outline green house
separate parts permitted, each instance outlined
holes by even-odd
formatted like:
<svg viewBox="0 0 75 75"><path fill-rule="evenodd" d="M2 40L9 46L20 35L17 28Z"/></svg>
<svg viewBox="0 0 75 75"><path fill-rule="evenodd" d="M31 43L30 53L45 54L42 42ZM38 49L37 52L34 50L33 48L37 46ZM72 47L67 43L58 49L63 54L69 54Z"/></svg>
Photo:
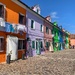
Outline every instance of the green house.
<svg viewBox="0 0 75 75"><path fill-rule="evenodd" d="M67 31L66 34L66 41L65 48L68 49L69 47L69 35Z"/></svg>
<svg viewBox="0 0 75 75"><path fill-rule="evenodd" d="M53 41L53 45L54 51L58 51L59 49L59 29L56 22L53 23L54 26L53 27L52 34L54 34Z"/></svg>

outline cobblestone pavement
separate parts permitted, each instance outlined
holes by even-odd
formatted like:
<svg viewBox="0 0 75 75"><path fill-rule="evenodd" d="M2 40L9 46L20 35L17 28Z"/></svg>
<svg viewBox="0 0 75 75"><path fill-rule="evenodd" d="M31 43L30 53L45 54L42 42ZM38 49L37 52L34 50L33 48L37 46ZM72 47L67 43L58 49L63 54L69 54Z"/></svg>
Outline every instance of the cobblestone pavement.
<svg viewBox="0 0 75 75"><path fill-rule="evenodd" d="M75 75L75 50L62 50L62 51L51 53L49 52L43 55L35 56L36 57L31 57L25 60L21 60L21 59L17 61L12 62L10 65L6 64L0 64L0 75Z"/></svg>

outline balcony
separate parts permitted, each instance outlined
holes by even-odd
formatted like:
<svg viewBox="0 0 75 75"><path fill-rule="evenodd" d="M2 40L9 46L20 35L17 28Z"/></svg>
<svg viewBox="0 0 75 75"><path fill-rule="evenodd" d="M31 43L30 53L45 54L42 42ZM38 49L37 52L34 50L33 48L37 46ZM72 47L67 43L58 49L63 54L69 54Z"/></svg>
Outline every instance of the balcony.
<svg viewBox="0 0 75 75"><path fill-rule="evenodd" d="M10 33L10 32L13 33L17 34L22 32L26 32L27 30L26 26L25 25L17 24L13 24L6 22L2 19L0 19L0 31L2 31Z"/></svg>

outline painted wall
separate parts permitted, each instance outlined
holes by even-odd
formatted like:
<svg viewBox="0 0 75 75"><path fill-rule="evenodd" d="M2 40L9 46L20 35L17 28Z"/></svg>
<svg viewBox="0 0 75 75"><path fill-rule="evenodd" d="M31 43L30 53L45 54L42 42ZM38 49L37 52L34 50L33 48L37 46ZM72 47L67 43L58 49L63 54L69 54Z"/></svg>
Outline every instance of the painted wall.
<svg viewBox="0 0 75 75"><path fill-rule="evenodd" d="M0 4L1 2L4 6L5 4L5 20L6 22L18 24L19 22L19 13L21 13L25 15L26 15L26 10L19 6L13 2L11 1L13 0L0 0ZM6 62L6 47L7 41L6 43L7 39L6 41L7 38L7 35L16 36L19 38L27 39L26 38L26 33L23 33L23 35L11 33L1 32L0 30L0 36L3 36L5 39L5 45L4 46L5 50L2 52L0 52L0 62ZM19 52L18 57L19 58L21 58L22 54L22 50L20 51L19 49L18 54Z"/></svg>
<svg viewBox="0 0 75 75"><path fill-rule="evenodd" d="M63 50L63 32L61 31L59 31L59 50Z"/></svg>
<svg viewBox="0 0 75 75"><path fill-rule="evenodd" d="M70 48L69 47L69 36L70 35L66 34L66 49Z"/></svg>
<svg viewBox="0 0 75 75"><path fill-rule="evenodd" d="M48 51L49 51L49 48L46 48L46 42L49 42L51 45L52 39L52 32L51 34L52 26L50 25L51 24L46 21L44 21L44 49ZM50 28L49 29L49 33L50 34L46 33L46 27ZM50 51L51 51L51 50L50 49Z"/></svg>
<svg viewBox="0 0 75 75"><path fill-rule="evenodd" d="M71 46L75 45L75 39L70 39L70 42Z"/></svg>
<svg viewBox="0 0 75 75"><path fill-rule="evenodd" d="M51 34L52 27L49 23L45 22L44 23L44 38L49 39L51 42L52 40L52 32ZM46 33L46 27L50 28L49 29L49 34Z"/></svg>
<svg viewBox="0 0 75 75"><path fill-rule="evenodd" d="M26 10L19 6L13 2L11 1L13 0L0 0L0 2L4 4L5 6L5 21L12 23L16 23L16 25L19 21L19 13L21 13L25 15L26 15Z"/></svg>
<svg viewBox="0 0 75 75"><path fill-rule="evenodd" d="M54 51L58 51L59 49L59 30L55 27L53 27L53 29L52 33L54 34L53 41L53 45Z"/></svg>
<svg viewBox="0 0 75 75"><path fill-rule="evenodd" d="M27 38L28 36L31 40L32 41L36 41L37 37L39 40L40 38L43 43L43 41L44 33L40 31L40 26L43 25L43 20L42 20L35 15L28 11L27 11L26 15L27 13L27 25L26 23L27 29ZM35 29L31 29L31 20L34 20L35 22ZM36 55L36 49L32 49L33 51L33 55ZM35 47L36 47L36 46L35 45Z"/></svg>

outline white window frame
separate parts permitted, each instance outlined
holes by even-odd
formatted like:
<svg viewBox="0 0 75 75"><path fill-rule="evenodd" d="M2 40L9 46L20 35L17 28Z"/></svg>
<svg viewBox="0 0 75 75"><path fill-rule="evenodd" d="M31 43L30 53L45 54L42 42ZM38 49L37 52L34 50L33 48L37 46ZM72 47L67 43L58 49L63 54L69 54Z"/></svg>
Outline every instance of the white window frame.
<svg viewBox="0 0 75 75"><path fill-rule="evenodd" d="M19 37L18 41L21 40L22 42L22 49L17 49L20 50L26 50L24 49L23 48L23 41L26 39L20 39Z"/></svg>

